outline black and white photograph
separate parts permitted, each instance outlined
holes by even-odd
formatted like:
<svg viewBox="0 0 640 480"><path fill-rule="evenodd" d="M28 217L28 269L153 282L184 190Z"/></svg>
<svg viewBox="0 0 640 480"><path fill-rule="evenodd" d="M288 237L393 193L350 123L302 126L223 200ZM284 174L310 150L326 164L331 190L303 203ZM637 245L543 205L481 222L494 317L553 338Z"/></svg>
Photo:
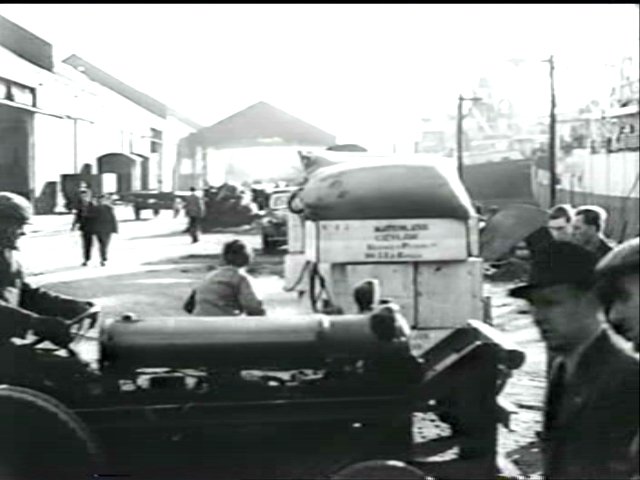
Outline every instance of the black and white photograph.
<svg viewBox="0 0 640 480"><path fill-rule="evenodd" d="M640 8L638 3L564 4L0 4L0 480L349 480L639 480L640 218Z"/></svg>

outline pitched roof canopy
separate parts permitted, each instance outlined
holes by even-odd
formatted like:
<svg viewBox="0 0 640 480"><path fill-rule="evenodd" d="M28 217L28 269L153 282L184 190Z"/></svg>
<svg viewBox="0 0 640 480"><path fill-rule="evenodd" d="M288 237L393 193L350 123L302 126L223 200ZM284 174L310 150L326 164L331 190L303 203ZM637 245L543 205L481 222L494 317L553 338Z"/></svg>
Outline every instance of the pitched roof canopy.
<svg viewBox="0 0 640 480"><path fill-rule="evenodd" d="M133 88L105 72L75 54L66 59L62 62L82 71L92 80L108 88L150 112L163 118L171 115L177 118L184 123L195 129L201 128L201 125L179 114L161 102Z"/></svg>
<svg viewBox="0 0 640 480"><path fill-rule="evenodd" d="M262 146L330 146L335 144L335 136L301 120L265 102L259 102L230 116L211 126L203 128L195 134L201 144L216 148L232 148Z"/></svg>
<svg viewBox="0 0 640 480"><path fill-rule="evenodd" d="M54 63L52 49L52 45L19 25L0 15L0 44L17 55L38 66L49 71L53 71Z"/></svg>

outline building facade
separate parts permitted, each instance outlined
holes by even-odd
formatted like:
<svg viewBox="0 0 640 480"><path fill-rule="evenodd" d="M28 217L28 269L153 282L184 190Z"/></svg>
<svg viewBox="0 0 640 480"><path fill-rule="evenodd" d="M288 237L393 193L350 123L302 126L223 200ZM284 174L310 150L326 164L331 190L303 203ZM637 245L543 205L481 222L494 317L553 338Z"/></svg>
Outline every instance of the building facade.
<svg viewBox="0 0 640 480"><path fill-rule="evenodd" d="M179 140L198 128L197 124L179 115L160 102L128 86L74 54L61 62L54 61L52 45L7 19L0 17L0 189L21 194L33 202L37 213L49 213L60 207L65 177L85 176L101 190L119 192L147 189L172 190L174 185L174 168L177 157ZM110 174L113 181L101 186L101 174Z"/></svg>

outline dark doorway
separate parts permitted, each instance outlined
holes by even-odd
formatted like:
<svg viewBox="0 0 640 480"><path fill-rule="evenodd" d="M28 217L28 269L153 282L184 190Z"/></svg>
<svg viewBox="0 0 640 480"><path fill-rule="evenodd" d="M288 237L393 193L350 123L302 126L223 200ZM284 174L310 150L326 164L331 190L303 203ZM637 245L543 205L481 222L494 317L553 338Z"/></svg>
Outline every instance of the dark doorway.
<svg viewBox="0 0 640 480"><path fill-rule="evenodd" d="M140 164L141 168L140 176L141 190L149 190L149 158L141 155L135 155L142 159Z"/></svg>
<svg viewBox="0 0 640 480"><path fill-rule="evenodd" d="M33 113L7 106L0 106L0 190L14 192L30 198L29 166L30 162L30 142L29 137L30 125L33 120Z"/></svg>
<svg viewBox="0 0 640 480"><path fill-rule="evenodd" d="M118 178L117 185L117 193L136 191L140 189L140 169L137 161L133 157L120 153L108 153L97 158L98 173L116 173Z"/></svg>

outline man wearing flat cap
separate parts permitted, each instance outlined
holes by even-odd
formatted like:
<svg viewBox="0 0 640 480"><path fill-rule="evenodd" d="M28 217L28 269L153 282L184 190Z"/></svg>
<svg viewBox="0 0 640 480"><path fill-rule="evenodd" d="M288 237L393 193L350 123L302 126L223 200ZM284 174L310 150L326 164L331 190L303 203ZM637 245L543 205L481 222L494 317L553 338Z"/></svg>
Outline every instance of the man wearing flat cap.
<svg viewBox="0 0 640 480"><path fill-rule="evenodd" d="M547 390L544 421L544 473L547 479L591 479L630 478L634 471L628 453L638 426L639 382L638 360L614 340L599 316L600 304L594 290L596 258L593 253L574 243L553 240L532 261L529 283L510 290L512 296L525 299L531 304L534 319L552 359L549 383Z"/></svg>

